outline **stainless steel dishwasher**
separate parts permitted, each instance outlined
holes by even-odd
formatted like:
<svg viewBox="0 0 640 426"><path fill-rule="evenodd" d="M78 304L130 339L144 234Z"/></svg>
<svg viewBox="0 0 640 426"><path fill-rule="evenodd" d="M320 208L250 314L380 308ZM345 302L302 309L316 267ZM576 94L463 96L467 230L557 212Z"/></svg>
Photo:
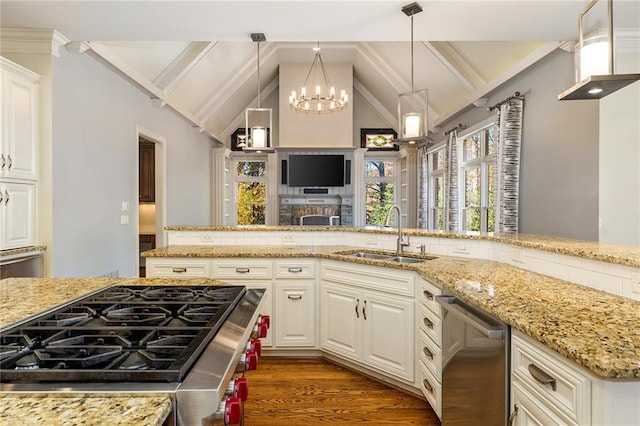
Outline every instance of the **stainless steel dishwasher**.
<svg viewBox="0 0 640 426"><path fill-rule="evenodd" d="M444 296L438 296L437 301L443 306L442 341L442 402L441 419L444 426L454 425L499 426L507 424L509 401L509 366L510 328L505 323L481 310L445 292Z"/></svg>

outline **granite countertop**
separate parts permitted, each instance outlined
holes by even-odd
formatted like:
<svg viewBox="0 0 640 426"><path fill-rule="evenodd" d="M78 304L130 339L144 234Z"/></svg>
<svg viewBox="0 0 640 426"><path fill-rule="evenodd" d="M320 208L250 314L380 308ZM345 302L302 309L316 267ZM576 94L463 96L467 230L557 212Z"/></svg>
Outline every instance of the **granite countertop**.
<svg viewBox="0 0 640 426"><path fill-rule="evenodd" d="M15 256L18 255L25 254L25 255L38 253L46 251L46 246L39 245L41 246L31 246L12 249L0 250L0 258L3 257Z"/></svg>
<svg viewBox="0 0 640 426"><path fill-rule="evenodd" d="M219 246L175 245L144 252L147 257L272 258L311 257L331 259L414 271L440 287L446 287L463 299L498 317L513 327L604 378L623 378L640 379L640 318L640 302L632 300L493 261L442 256L420 263L409 264L351 257L345 254L363 250L354 247L338 246ZM379 250L366 251L385 253Z"/></svg>
<svg viewBox="0 0 640 426"><path fill-rule="evenodd" d="M481 240L498 242L521 247L574 256L635 267L640 267L640 248L636 247L607 244L591 241L576 240L554 237L525 234L501 234L489 233L485 234L439 231L430 231L419 229L403 228L403 232L407 235L437 238L464 239ZM331 231L384 234L397 234L397 229L372 226L362 228L341 226L252 226L168 226L164 228L169 231L193 231L197 232L210 231L233 231L242 232L275 231L318 232Z"/></svg>
<svg viewBox="0 0 640 426"><path fill-rule="evenodd" d="M117 395L41 394L0 393L0 424L46 425L81 425L158 426L162 425L171 412L172 406L171 396L165 393L157 393L131 394L121 393ZM75 278L9 278L0 281L0 329L43 311L78 298L86 294L115 284L124 285L174 285L178 282L187 285L207 284L212 285L224 283L211 279L169 279Z"/></svg>

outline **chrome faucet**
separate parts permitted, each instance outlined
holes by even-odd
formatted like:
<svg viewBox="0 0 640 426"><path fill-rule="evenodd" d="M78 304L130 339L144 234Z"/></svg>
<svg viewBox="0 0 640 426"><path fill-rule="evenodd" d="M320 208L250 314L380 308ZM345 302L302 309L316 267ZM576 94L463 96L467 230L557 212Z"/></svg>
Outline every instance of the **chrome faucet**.
<svg viewBox="0 0 640 426"><path fill-rule="evenodd" d="M409 240L409 236L407 236L407 241L405 242L403 237L402 228L402 220L400 207L394 203L387 212L385 220L385 227L389 227L391 224L391 213L394 209L397 211L396 216L398 224L398 233L397 244L396 255L399 256L403 253L404 247L408 247L410 245Z"/></svg>

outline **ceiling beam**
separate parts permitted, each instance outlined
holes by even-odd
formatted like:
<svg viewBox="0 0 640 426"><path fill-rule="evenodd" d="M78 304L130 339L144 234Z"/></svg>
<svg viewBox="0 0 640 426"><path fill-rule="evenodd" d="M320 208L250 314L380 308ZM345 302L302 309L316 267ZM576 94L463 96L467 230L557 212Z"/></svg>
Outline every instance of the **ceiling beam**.
<svg viewBox="0 0 640 426"><path fill-rule="evenodd" d="M231 136L231 134L237 130L237 128L242 127L245 123L245 111L247 108L256 107L258 99L256 95L246 106L227 126L221 133L222 137L226 140ZM275 89L279 87L279 77L277 76L266 85L261 91L261 99L266 99Z"/></svg>
<svg viewBox="0 0 640 426"><path fill-rule="evenodd" d="M153 83L162 90L165 97L171 93L177 85L200 60L212 49L216 46L218 42L192 42L154 79Z"/></svg>
<svg viewBox="0 0 640 426"><path fill-rule="evenodd" d="M355 78L353 80L353 86L356 91L361 94L366 101L385 119L394 130L398 131L398 121L397 117L386 109L366 88L360 81Z"/></svg>
<svg viewBox="0 0 640 426"><path fill-rule="evenodd" d="M237 91L246 84L249 79L253 76L257 69L257 52L241 69L236 72L234 78L230 79L220 88L210 98L195 114L204 122L213 116L219 108L232 98ZM261 65L265 63L277 50L277 43L268 43L265 47L261 49Z"/></svg>
<svg viewBox="0 0 640 426"><path fill-rule="evenodd" d="M89 46L91 55L97 59L103 61L110 67L139 87L149 95L152 100L158 100L161 105L166 105L182 117L201 129L212 138L219 141L222 141L217 135L204 127L204 122L200 120L188 111L164 99L162 90L146 77L130 66L116 55L108 48L98 42L86 42Z"/></svg>
<svg viewBox="0 0 640 426"><path fill-rule="evenodd" d="M375 50L368 42L361 42L356 45L356 49L369 64L371 68L376 70L392 87L398 94L411 91L411 87L409 83L404 80ZM438 119L439 115L429 104L428 107L429 122L434 122Z"/></svg>
<svg viewBox="0 0 640 426"><path fill-rule="evenodd" d="M487 83L474 68L447 42L421 42L421 45L427 49L462 85L469 93L475 95L478 89Z"/></svg>

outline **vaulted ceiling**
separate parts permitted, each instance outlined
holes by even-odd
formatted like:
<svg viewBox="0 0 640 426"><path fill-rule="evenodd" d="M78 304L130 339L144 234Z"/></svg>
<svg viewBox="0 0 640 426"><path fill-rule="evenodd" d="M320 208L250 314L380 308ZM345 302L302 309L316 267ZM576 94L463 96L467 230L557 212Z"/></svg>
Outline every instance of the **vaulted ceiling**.
<svg viewBox="0 0 640 426"><path fill-rule="evenodd" d="M410 1L311 1L299 0L277 1L169 1L165 0L113 1L82 0L70 1L1 0L2 28L40 28L55 29L72 41L70 49L80 52L88 49L91 54L114 67L144 90L159 103L172 108L217 140L227 142L231 133L241 125L244 109L256 103L257 50L249 35L253 32L265 32L268 42L261 43L260 60L262 99L282 87L289 91L303 83L278 81L278 68L281 63L312 63L312 47L320 40L324 62L353 63L354 89L391 124L395 123L397 94L410 89L410 20L399 10ZM423 12L415 16L415 88L428 88L432 125L439 124L558 48L564 40L575 40L577 33L577 17L587 1L581 0L422 0ZM625 10L620 16L640 16L637 0L617 0Z"/></svg>

